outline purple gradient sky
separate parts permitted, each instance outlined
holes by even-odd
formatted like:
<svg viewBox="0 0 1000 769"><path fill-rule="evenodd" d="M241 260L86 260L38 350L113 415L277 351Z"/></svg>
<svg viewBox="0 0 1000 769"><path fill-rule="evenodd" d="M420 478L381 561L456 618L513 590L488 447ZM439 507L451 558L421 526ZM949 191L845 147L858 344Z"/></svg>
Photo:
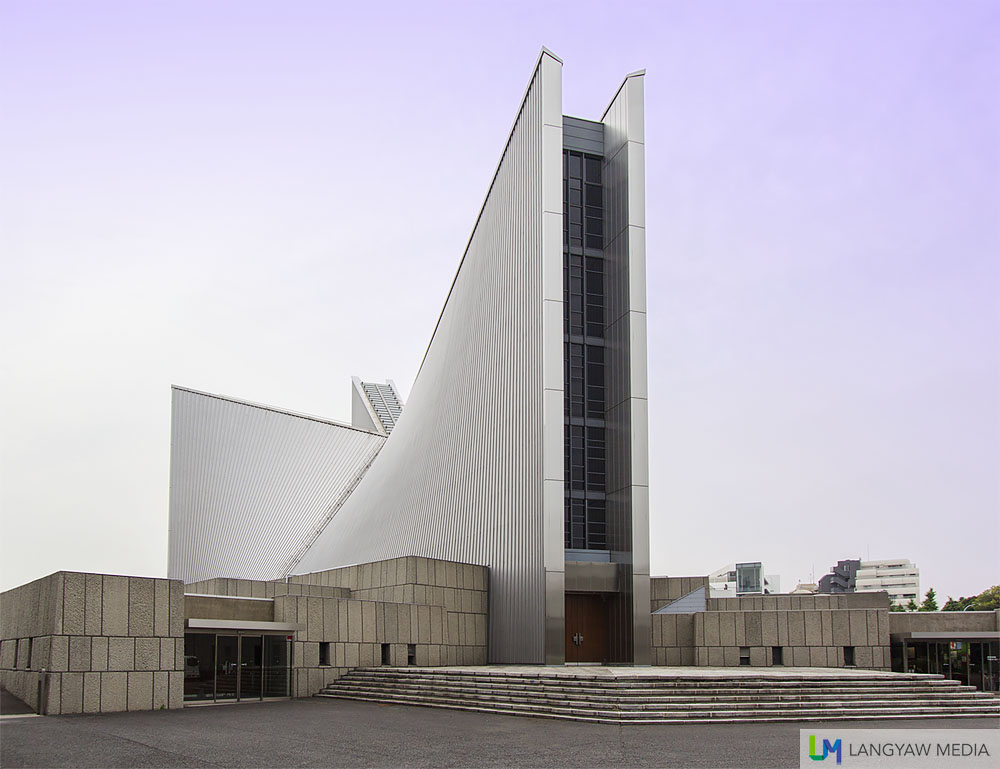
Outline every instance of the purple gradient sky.
<svg viewBox="0 0 1000 769"><path fill-rule="evenodd" d="M541 44L564 58L564 110L596 119L626 72L647 68L647 183L652 567L655 574L703 574L730 561L759 560L789 588L845 557L911 557L940 595L971 594L999 581L1000 501L1000 96L1000 6L995 2L705 2L338 5L332 2L5 2L0 7L0 321L2 325L2 588L63 568L163 576L166 568L170 383L349 420L349 375L393 379L408 392Z"/></svg>

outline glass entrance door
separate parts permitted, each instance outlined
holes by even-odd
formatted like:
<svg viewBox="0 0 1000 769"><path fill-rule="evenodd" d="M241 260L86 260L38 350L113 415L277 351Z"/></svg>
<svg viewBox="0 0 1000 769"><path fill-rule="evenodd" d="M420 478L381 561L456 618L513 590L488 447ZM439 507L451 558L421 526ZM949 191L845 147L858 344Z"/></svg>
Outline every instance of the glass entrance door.
<svg viewBox="0 0 1000 769"><path fill-rule="evenodd" d="M241 640L241 654L239 670L239 681L238 698L242 700L251 699L260 699L262 692L262 636L252 635L242 635Z"/></svg>
<svg viewBox="0 0 1000 769"><path fill-rule="evenodd" d="M263 635L259 633L218 634L210 633L185 633L184 701L188 702L199 701L217 701L258 700L268 697L287 697L291 695L291 636Z"/></svg>
<svg viewBox="0 0 1000 769"><path fill-rule="evenodd" d="M216 635L216 677L215 696L216 700L237 699L239 660L239 640L237 635Z"/></svg>
<svg viewBox="0 0 1000 769"><path fill-rule="evenodd" d="M290 696L290 677L291 637L265 635L263 639L263 658L262 685L264 697L285 697Z"/></svg>

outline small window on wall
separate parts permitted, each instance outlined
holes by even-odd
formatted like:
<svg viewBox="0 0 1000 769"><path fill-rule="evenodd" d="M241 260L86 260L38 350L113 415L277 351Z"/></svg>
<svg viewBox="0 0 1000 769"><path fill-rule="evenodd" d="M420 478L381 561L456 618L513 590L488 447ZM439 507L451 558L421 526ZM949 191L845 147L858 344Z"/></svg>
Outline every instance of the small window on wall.
<svg viewBox="0 0 1000 769"><path fill-rule="evenodd" d="M27 638L26 641L25 664L25 670L32 668L31 667L32 638Z"/></svg>
<svg viewBox="0 0 1000 769"><path fill-rule="evenodd" d="M416 644L407 644L407 665L416 665Z"/></svg>
<svg viewBox="0 0 1000 769"><path fill-rule="evenodd" d="M855 666L855 647L850 646L843 647L844 657L844 666Z"/></svg>
<svg viewBox="0 0 1000 769"><path fill-rule="evenodd" d="M739 662L740 666L750 666L750 647L740 647Z"/></svg>
<svg viewBox="0 0 1000 769"><path fill-rule="evenodd" d="M330 666L330 642L319 642L319 666Z"/></svg>
<svg viewBox="0 0 1000 769"><path fill-rule="evenodd" d="M779 646L774 646L776 647L772 647L772 665L783 665L783 648Z"/></svg>

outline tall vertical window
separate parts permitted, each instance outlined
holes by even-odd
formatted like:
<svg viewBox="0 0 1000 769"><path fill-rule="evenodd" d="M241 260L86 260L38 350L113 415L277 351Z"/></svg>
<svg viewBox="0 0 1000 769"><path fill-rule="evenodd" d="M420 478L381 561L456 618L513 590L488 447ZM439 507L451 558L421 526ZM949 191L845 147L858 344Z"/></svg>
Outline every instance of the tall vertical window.
<svg viewBox="0 0 1000 769"><path fill-rule="evenodd" d="M572 549L607 549L606 510L606 439L605 434L606 390L605 357L606 298L603 244L603 209L602 160L599 156L567 150L564 154L564 234L563 255L564 330L565 512L564 519L565 547Z"/></svg>

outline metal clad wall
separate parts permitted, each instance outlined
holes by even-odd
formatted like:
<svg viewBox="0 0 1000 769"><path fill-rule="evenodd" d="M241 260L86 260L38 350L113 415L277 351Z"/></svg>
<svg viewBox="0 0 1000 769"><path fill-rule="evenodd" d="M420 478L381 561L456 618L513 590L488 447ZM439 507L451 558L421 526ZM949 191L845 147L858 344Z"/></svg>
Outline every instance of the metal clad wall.
<svg viewBox="0 0 1000 769"><path fill-rule="evenodd" d="M216 577L268 580L282 577L289 562L311 538L385 443L383 436L320 420L176 387L172 391L171 449L168 577L189 582Z"/></svg>
<svg viewBox="0 0 1000 769"><path fill-rule="evenodd" d="M610 456L620 457L623 461L610 463L608 470L609 545L612 551L631 552L631 557L622 566L622 575L632 588L631 603L632 623L622 622L625 631L612 641L612 648L632 645L634 664L650 664L651 624L649 606L648 479L648 442L646 350L644 127L643 72L627 76L604 115L606 256L608 275L609 326L606 334L609 362L607 430Z"/></svg>
<svg viewBox="0 0 1000 769"><path fill-rule="evenodd" d="M562 614L562 307L543 308L543 298L561 298L561 61L543 51L406 406L382 452L344 506L293 571L301 573L402 556L417 555L490 566L489 654L491 662L545 662L546 612ZM548 576L558 587L558 609L545 596ZM550 483L559 490L552 505L547 491Z"/></svg>

